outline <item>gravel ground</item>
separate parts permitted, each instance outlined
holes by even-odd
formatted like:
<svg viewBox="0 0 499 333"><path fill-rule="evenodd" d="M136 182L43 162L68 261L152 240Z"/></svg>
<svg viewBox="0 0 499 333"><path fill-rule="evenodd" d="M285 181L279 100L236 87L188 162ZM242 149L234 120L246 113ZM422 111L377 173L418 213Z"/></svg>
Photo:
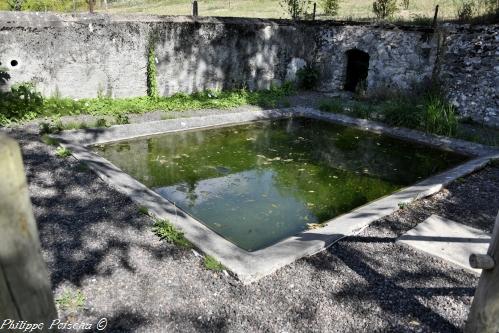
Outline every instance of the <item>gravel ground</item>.
<svg viewBox="0 0 499 333"><path fill-rule="evenodd" d="M10 130L8 134L19 140L22 147L35 215L38 223L43 253L49 267L54 292L57 298L65 291L81 290L86 298L83 308L60 309L60 315L69 320L96 324L100 318L106 317L109 323L106 332L166 332L171 331L230 332L360 332L387 331L404 332L452 332L461 330L468 313L478 278L473 274L394 242L396 238L434 213L486 230L491 231L499 203L499 167L491 166L456 182L436 195L412 204L400 211L374 223L360 234L340 241L322 253L302 259L251 285L244 286L230 276L205 270L200 257L188 250L181 250L159 240L151 231L151 221L138 213L138 208L126 197L109 187L90 171L72 158L62 159L55 156L53 147L41 143L33 125Z"/></svg>

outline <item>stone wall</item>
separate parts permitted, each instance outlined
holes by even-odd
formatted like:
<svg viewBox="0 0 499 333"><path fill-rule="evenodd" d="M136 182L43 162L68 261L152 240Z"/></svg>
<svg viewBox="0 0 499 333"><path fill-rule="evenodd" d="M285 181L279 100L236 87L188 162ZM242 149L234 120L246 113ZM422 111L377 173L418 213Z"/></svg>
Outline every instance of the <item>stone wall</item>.
<svg viewBox="0 0 499 333"><path fill-rule="evenodd" d="M347 60L345 52L353 47L368 52L370 57L368 89L395 87L407 87L410 83L431 76L436 56L437 44L433 34L427 31L407 28L348 25L324 21L299 23L285 20L276 20L142 16L70 15L0 12L0 63L9 70L10 83L33 81L44 95L56 95L77 98L102 96L121 97L146 95L147 50L151 42L155 45L158 86L161 95L170 95L176 92L189 92L217 88L247 87L251 89L266 88L295 78L296 70L308 63L318 64L321 74L321 84L318 90L331 92L343 89Z"/></svg>
<svg viewBox="0 0 499 333"><path fill-rule="evenodd" d="M457 108L462 116L470 117L487 125L499 127L499 25L481 26L470 27L466 26L447 25L443 27L443 47L440 71L441 77L444 81L451 101Z"/></svg>

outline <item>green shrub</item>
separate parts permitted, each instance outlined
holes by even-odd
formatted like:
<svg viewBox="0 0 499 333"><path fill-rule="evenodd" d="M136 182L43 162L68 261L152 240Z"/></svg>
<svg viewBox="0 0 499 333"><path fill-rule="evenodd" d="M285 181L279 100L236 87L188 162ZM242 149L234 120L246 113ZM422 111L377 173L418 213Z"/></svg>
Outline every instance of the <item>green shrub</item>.
<svg viewBox="0 0 499 333"><path fill-rule="evenodd" d="M30 120L37 117L43 104L43 99L40 93L36 91L33 84L29 83L23 83L12 86L10 91L6 92L0 92L0 114L4 117L2 117L0 125L2 125L19 120Z"/></svg>
<svg viewBox="0 0 499 333"><path fill-rule="evenodd" d="M475 13L476 8L474 3L473 0L463 0L458 4L457 11L457 16L460 22L467 22L471 21Z"/></svg>
<svg viewBox="0 0 499 333"><path fill-rule="evenodd" d="M398 9L397 4L397 0L375 0L373 3L373 11L377 18L382 20L391 17L396 13Z"/></svg>
<svg viewBox="0 0 499 333"><path fill-rule="evenodd" d="M279 0L281 6L292 19L296 20L301 18L307 15L307 12L309 7L311 3L311 0Z"/></svg>
<svg viewBox="0 0 499 333"><path fill-rule="evenodd" d="M225 267L218 261L217 261L214 257L206 255L204 259L204 265L206 269L218 272L225 270Z"/></svg>
<svg viewBox="0 0 499 333"><path fill-rule="evenodd" d="M405 127L410 128L419 128L421 127L424 109L424 105L416 105L414 102L407 99L400 98L385 102L382 106L381 110L382 114L382 120L386 123L391 126Z"/></svg>
<svg viewBox="0 0 499 333"><path fill-rule="evenodd" d="M340 5L340 0L321 0L321 2L320 3L323 9L325 15L333 17L335 16L339 13L338 12Z"/></svg>
<svg viewBox="0 0 499 333"><path fill-rule="evenodd" d="M317 68L311 64L307 64L307 65L299 69L296 74L298 79L298 86L303 89L305 90L309 90L313 89L318 85L320 74Z"/></svg>
<svg viewBox="0 0 499 333"><path fill-rule="evenodd" d="M402 0L402 4L404 9L407 10L409 9L410 5L410 0Z"/></svg>
<svg viewBox="0 0 499 333"><path fill-rule="evenodd" d="M160 239L168 241L168 242L184 248L189 248L193 245L185 238L183 233L174 227L169 221L165 220L156 220L153 227L153 231Z"/></svg>

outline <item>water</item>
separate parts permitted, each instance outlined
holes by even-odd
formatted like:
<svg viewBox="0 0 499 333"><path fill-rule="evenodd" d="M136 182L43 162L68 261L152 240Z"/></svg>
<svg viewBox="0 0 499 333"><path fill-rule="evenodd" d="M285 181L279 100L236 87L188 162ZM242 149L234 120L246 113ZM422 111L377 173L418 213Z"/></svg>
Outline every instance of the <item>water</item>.
<svg viewBox="0 0 499 333"><path fill-rule="evenodd" d="M467 159L462 156L387 137L304 117L284 120L264 121L231 127L180 132L110 144L95 148L99 154L203 223L214 231L245 250L253 251L266 247L309 228L311 224L323 222L457 164Z"/></svg>

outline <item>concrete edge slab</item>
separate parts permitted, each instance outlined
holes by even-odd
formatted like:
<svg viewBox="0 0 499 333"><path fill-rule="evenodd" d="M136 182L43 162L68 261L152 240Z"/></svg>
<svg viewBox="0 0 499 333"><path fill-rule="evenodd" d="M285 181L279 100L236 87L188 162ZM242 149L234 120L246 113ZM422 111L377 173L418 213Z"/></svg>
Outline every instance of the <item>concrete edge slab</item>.
<svg viewBox="0 0 499 333"><path fill-rule="evenodd" d="M105 159L87 149L89 145L105 143L171 132L231 125L260 120L297 116L311 117L394 136L389 127L369 123L353 118L337 117L333 114L324 114L312 109L294 109L255 111L169 120L112 127L107 129L76 131L68 131L54 136L66 147L72 151L74 157L86 163L106 182L112 187L128 196L139 205L147 207L152 214L159 218L168 219L177 227L183 230L187 238L202 251L215 257L238 277L244 283L251 283L300 258L320 252L342 238L360 232L371 223L399 209L399 203L406 203L435 193L450 182L485 166L491 158L499 157L496 150L492 156L489 149L481 147L465 147L468 155L479 156L452 169L434 176L326 222L323 228L303 232L264 249L253 252L243 250L221 237L198 221L140 183ZM428 144L434 137L429 138L423 133L412 131L404 138L402 130L397 129L397 137L408 140ZM450 150L462 147L461 143L453 144L451 139L445 146ZM415 134L419 134L425 141L415 140Z"/></svg>
<svg viewBox="0 0 499 333"><path fill-rule="evenodd" d="M448 262L475 274L480 275L482 270L472 268L469 264L469 256L474 253L486 253L492 236L481 230L435 215L432 215L423 222L399 237L396 241L397 244L402 244L423 252L434 257Z"/></svg>

